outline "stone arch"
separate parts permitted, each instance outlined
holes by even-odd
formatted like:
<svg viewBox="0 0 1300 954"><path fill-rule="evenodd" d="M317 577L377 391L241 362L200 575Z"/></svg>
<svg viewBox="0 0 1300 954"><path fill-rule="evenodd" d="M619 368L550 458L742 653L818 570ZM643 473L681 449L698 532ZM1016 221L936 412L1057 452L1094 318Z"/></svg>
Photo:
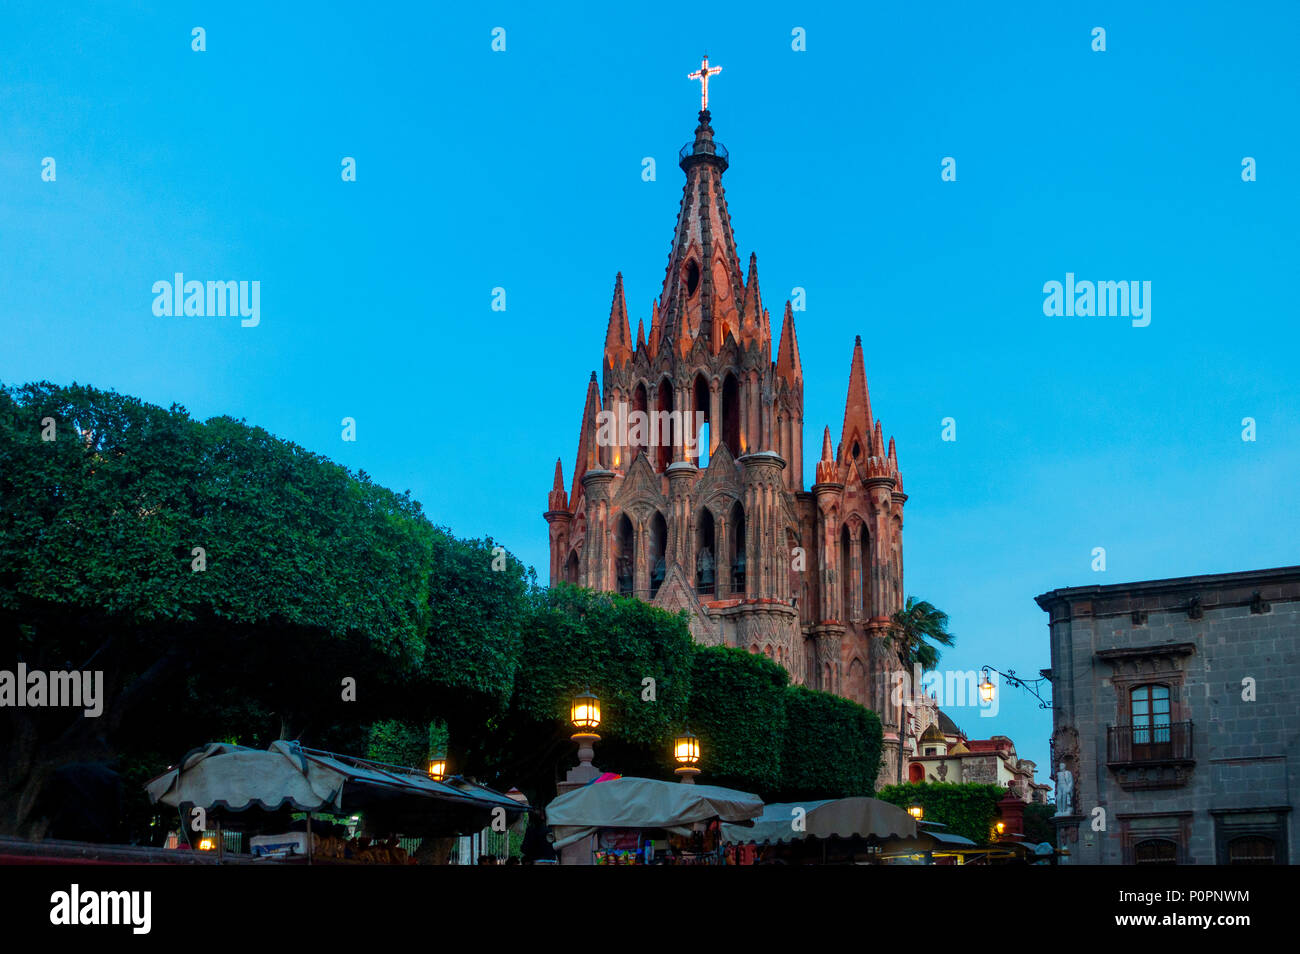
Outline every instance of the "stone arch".
<svg viewBox="0 0 1300 954"><path fill-rule="evenodd" d="M644 422L641 433L637 435L639 439L635 441L629 440L629 466L641 452L651 445L650 434L648 391L646 381L638 381L632 392L631 403L631 415L640 415L639 420ZM630 416L629 423L629 431L634 430L633 422L639 418Z"/></svg>
<svg viewBox="0 0 1300 954"><path fill-rule="evenodd" d="M740 457L745 451L740 445L741 421L740 394L739 380L732 371L728 369L722 383L720 398L720 412L721 420L717 423L720 428L721 442L727 446L733 457Z"/></svg>
<svg viewBox="0 0 1300 954"><path fill-rule="evenodd" d="M650 572L650 598L654 598L663 582L667 572L666 559L666 548L668 536L667 524L663 514L656 509L649 522L650 538L649 562Z"/></svg>
<svg viewBox="0 0 1300 954"><path fill-rule="evenodd" d="M695 373L692 386L692 417L685 425L695 443L695 452L691 458L698 467L702 459L706 465L711 459L710 449L713 429L711 410L709 378L702 368ZM695 430L697 421L703 413L703 425L699 431Z"/></svg>
<svg viewBox="0 0 1300 954"><path fill-rule="evenodd" d="M612 559L612 578L615 584L615 591L621 595L631 595L633 591L635 560L635 535L633 525L627 513L623 513L617 518Z"/></svg>
<svg viewBox="0 0 1300 954"><path fill-rule="evenodd" d="M707 506L702 506L698 511L695 523L695 559L697 592L704 594L716 593L717 567L716 524L712 510Z"/></svg>
<svg viewBox="0 0 1300 954"><path fill-rule="evenodd" d="M846 689L846 694L851 700L863 705L867 704L867 669L860 658L855 657L849 667Z"/></svg>
<svg viewBox="0 0 1300 954"><path fill-rule="evenodd" d="M649 439L652 447L656 448L655 459L655 469L659 472L664 472L673 460L673 449L679 440L677 423L674 419L675 406L673 385L671 380L666 375L659 383L655 400L655 413L652 417Z"/></svg>

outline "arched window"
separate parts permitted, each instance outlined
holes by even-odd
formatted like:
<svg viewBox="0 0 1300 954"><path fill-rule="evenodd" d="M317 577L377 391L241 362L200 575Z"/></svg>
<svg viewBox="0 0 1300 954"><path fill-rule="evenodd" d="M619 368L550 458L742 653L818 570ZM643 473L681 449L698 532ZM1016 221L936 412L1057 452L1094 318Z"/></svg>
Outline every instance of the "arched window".
<svg viewBox="0 0 1300 954"><path fill-rule="evenodd" d="M579 583L579 559L577 551L575 550L570 552L565 564L564 571L564 581L575 585Z"/></svg>
<svg viewBox="0 0 1300 954"><path fill-rule="evenodd" d="M660 382L657 394L656 409L650 435L652 446L657 447L656 460L656 470L663 473L673 461L673 448L678 439L674 417L674 401L672 383L666 378Z"/></svg>
<svg viewBox="0 0 1300 954"><path fill-rule="evenodd" d="M650 523L650 595L653 600L663 582L666 575L666 568L665 557L666 553L667 531L666 522L662 514L656 512Z"/></svg>
<svg viewBox="0 0 1300 954"><path fill-rule="evenodd" d="M694 407L694 415L688 424L695 442L695 452L692 456L697 466L707 468L709 460L711 421L710 394L707 379L701 374L696 377L693 389ZM695 428L702 419L703 424L697 432Z"/></svg>
<svg viewBox="0 0 1300 954"><path fill-rule="evenodd" d="M736 501L732 507L729 519L728 557L731 577L731 593L743 595L747 592L746 533L744 512L740 501Z"/></svg>
<svg viewBox="0 0 1300 954"><path fill-rule="evenodd" d="M739 385L735 376L729 372L724 379L721 395L721 441L726 445L733 456L740 456L743 452L740 445L740 408Z"/></svg>
<svg viewBox="0 0 1300 954"><path fill-rule="evenodd" d="M629 440L630 447L629 466L643 449L651 444L650 423L646 416L648 412L648 403L646 387L643 383L639 383L633 392L632 403L632 415L629 420L629 433L635 432L637 421L641 422L641 433L635 435L639 440Z"/></svg>
<svg viewBox="0 0 1300 954"><path fill-rule="evenodd" d="M918 763L912 763L909 767L909 782L916 783L924 781L924 767Z"/></svg>
<svg viewBox="0 0 1300 954"><path fill-rule="evenodd" d="M700 512L697 522L696 543L696 575L697 591L701 594L713 594L716 589L716 548L714 518L710 510L705 506Z"/></svg>
<svg viewBox="0 0 1300 954"><path fill-rule="evenodd" d="M632 525L627 515L623 514L618 521L616 554L615 555L615 575L616 591L621 595L632 595L633 589L635 559L634 550L634 533Z"/></svg>
<svg viewBox="0 0 1300 954"><path fill-rule="evenodd" d="M1138 865L1177 865L1177 846L1175 842L1167 839L1148 839L1135 843L1134 848L1134 863Z"/></svg>
<svg viewBox="0 0 1300 954"><path fill-rule="evenodd" d="M1247 835L1232 839L1228 844L1228 864L1239 865L1271 865L1277 863L1277 847L1274 839L1259 835Z"/></svg>
<svg viewBox="0 0 1300 954"><path fill-rule="evenodd" d="M847 524L841 527L839 554L839 559L841 582L841 613L840 622L847 624L853 617L853 582L851 536Z"/></svg>
<svg viewBox="0 0 1300 954"><path fill-rule="evenodd" d="M859 549L860 567L860 581L862 617L867 618L872 617L877 608L873 607L871 597L871 556L869 534L865 524L860 531Z"/></svg>
<svg viewBox="0 0 1300 954"><path fill-rule="evenodd" d="M685 281L688 298L693 298L700 282L701 273L699 264L692 258L686 265L683 276Z"/></svg>
<svg viewBox="0 0 1300 954"><path fill-rule="evenodd" d="M1130 693L1132 724L1133 760L1138 761L1151 760L1169 756L1172 752L1170 722L1170 694L1168 685L1158 684L1145 684L1133 688Z"/></svg>

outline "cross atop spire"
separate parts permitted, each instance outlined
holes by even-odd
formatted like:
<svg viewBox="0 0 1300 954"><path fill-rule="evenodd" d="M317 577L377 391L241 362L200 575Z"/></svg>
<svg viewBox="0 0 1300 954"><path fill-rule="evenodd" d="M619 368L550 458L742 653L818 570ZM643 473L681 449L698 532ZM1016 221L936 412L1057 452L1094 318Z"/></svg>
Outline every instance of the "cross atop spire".
<svg viewBox="0 0 1300 954"><path fill-rule="evenodd" d="M701 83L702 98L701 103L701 111L708 111L708 85L710 77L719 74L722 70L721 66L709 67L707 52L703 57L700 69L688 75L688 79L697 80Z"/></svg>

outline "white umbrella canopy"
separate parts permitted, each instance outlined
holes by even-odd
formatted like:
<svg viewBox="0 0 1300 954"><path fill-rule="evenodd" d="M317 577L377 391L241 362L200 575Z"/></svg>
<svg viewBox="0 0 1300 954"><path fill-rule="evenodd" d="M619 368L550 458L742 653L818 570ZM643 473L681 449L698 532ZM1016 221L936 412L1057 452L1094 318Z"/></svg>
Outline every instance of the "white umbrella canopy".
<svg viewBox="0 0 1300 954"><path fill-rule="evenodd" d="M743 822L763 814L763 803L757 795L715 786L686 784L634 777L623 778L590 784L556 798L546 808L547 823L553 827L571 830L563 833L557 831L557 844L576 829L613 828L676 828L716 818L726 822Z"/></svg>
<svg viewBox="0 0 1300 954"><path fill-rule="evenodd" d="M863 796L828 800L769 804L751 827L723 825L723 841L730 843L789 843L807 838L826 839L874 838L880 840L895 838L916 838L918 825L906 811L882 800Z"/></svg>
<svg viewBox="0 0 1300 954"><path fill-rule="evenodd" d="M346 775L308 760L287 743L275 742L266 750L224 743L211 743L186 755L179 765L148 782L146 788L151 800L173 806L186 804L240 811L255 807L272 811L287 804L297 811L342 810L341 797Z"/></svg>

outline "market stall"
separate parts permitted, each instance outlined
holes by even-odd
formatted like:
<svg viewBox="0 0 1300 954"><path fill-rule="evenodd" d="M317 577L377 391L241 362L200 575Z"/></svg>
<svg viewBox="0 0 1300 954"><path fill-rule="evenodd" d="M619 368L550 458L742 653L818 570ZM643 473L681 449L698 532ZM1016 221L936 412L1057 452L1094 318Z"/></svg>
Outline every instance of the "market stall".
<svg viewBox="0 0 1300 954"><path fill-rule="evenodd" d="M721 823L744 824L763 812L762 800L752 794L715 786L692 785L641 778L624 777L587 785L558 797L546 807L546 816L563 864L672 864L717 863L720 859Z"/></svg>
<svg viewBox="0 0 1300 954"><path fill-rule="evenodd" d="M196 807L202 808L208 827L250 833L250 847L263 856L381 863L406 863L408 852L399 844L398 835L443 838L480 831L495 822L514 823L529 806L480 784L456 777L437 780L417 770L306 748L292 742L276 741L266 751L224 743L211 743L188 753L179 764L145 784L151 801L175 807L187 825ZM322 814L364 818L365 831L346 841L336 826L312 828L313 817ZM305 825L289 824L294 812L306 814Z"/></svg>
<svg viewBox="0 0 1300 954"><path fill-rule="evenodd" d="M905 811L882 800L866 797L851 797L840 799L768 804L750 827L723 824L722 837L729 862L737 864L773 863L790 864L840 863L874 863L880 850L900 839L916 839L918 823Z"/></svg>

